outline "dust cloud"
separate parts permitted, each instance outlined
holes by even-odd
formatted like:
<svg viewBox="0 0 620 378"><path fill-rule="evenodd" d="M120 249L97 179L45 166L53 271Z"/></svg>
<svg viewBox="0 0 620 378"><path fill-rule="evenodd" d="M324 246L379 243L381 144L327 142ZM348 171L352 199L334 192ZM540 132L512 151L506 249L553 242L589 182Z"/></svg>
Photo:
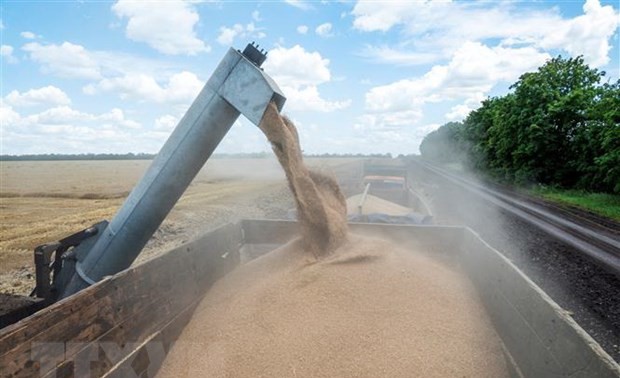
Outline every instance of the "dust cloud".
<svg viewBox="0 0 620 378"><path fill-rule="evenodd" d="M413 179L409 181L417 192L421 193L432 209L433 217L437 224L448 225L468 226L523 270L530 271L533 267L532 262L526 251L540 249L537 245L540 241L532 235L523 234L523 230L515 228L516 224L513 217L507 215L505 211L477 193L463 188L458 184L427 169L418 164L414 163L410 173ZM466 157L461 156L459 161L455 163L444 165L452 174L476 187L493 189L487 181L469 168L471 164Z"/></svg>
<svg viewBox="0 0 620 378"><path fill-rule="evenodd" d="M215 158L207 161L205 165L194 180L201 181L242 180L258 180L283 181L285 177L276 159L274 158L262 158L258 159L244 158Z"/></svg>
<svg viewBox="0 0 620 378"><path fill-rule="evenodd" d="M254 377L258 376L279 377L409 377L413 375L428 377L464 376L489 377L507 377L508 373L499 339L472 285L460 270L425 253L405 249L394 241L347 233L346 203L334 179L313 173L304 166L295 126L270 105L261 125L283 167L296 201L301 229L301 237L238 268L214 284L200 304L161 368L159 377Z"/></svg>

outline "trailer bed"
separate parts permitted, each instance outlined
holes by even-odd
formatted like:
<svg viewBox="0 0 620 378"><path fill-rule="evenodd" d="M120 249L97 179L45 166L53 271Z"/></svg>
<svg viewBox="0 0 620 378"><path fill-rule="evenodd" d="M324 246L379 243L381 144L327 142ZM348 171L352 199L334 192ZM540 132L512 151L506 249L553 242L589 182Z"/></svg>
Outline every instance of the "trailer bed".
<svg viewBox="0 0 620 378"><path fill-rule="evenodd" d="M195 307L214 282L244 260L253 258L287 242L297 234L297 223L289 221L243 220L213 230L196 240L174 249L161 256L108 278L67 299L58 302L0 331L0 371L3 377L68 377L85 375L114 377L132 375L151 377L155 375L171 346L189 320ZM350 224L351 231L366 234L378 233L412 249L422 249L457 261L469 274L504 345L512 376L543 377L619 377L620 368L572 318L509 261L477 236L474 232L465 227L358 224Z"/></svg>

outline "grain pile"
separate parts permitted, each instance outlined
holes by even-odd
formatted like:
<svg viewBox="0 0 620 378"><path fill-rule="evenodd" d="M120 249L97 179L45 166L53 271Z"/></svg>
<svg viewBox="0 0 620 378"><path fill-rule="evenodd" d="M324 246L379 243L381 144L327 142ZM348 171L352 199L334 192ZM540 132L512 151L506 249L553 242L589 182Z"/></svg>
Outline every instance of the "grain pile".
<svg viewBox="0 0 620 378"><path fill-rule="evenodd" d="M482 377L504 377L508 375L499 340L471 284L460 272L422 253L414 253L386 240L346 233L346 208L344 199L332 181L319 179L303 167L299 146L294 126L271 109L261 125L286 171L291 189L296 197L303 237L238 268L214 285L199 305L159 372L160 377ZM328 240L318 241L313 238L326 236ZM280 126L284 133L272 131Z"/></svg>
<svg viewBox="0 0 620 378"><path fill-rule="evenodd" d="M401 216L409 214L413 212L412 208L405 207L372 195L367 194L362 205L362 214L380 213L395 216ZM346 202L348 214L358 214L360 202L363 196L361 193L347 198Z"/></svg>

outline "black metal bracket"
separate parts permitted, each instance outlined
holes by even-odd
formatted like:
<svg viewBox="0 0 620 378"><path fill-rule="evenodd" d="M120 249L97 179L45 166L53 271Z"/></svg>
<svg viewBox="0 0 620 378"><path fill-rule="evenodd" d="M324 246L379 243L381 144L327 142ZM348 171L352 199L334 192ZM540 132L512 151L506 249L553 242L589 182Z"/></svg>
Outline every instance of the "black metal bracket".
<svg viewBox="0 0 620 378"><path fill-rule="evenodd" d="M77 246L85 240L98 234L98 225L94 225L53 243L37 246L34 251L36 286L30 296L35 296L51 302L55 301L58 293L54 283L60 272L63 267L63 259L67 258L67 251Z"/></svg>
<svg viewBox="0 0 620 378"><path fill-rule="evenodd" d="M252 42L246 46L242 53L246 58L252 62L258 67L262 65L266 59L268 53L261 49L259 51L259 45Z"/></svg>

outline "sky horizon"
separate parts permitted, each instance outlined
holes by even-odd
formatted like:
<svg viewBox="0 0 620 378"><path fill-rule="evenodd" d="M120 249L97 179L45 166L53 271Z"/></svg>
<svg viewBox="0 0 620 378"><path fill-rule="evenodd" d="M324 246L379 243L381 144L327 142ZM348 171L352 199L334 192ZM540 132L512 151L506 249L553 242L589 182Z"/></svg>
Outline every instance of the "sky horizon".
<svg viewBox="0 0 620 378"><path fill-rule="evenodd" d="M270 52L263 67L288 97L283 110L299 128L302 147L307 154L338 153L389 153L393 155L419 153L419 145L425 135L450 121L460 121L486 98L505 94L522 73L533 71L555 56L572 57L582 55L589 66L607 72L606 79L616 81L620 75L619 14L618 2L605 0L555 1L282 1L200 1L164 0L150 2L130 0L104 1L4 1L0 6L0 154L157 153L230 46L242 50L252 40ZM241 116L214 153L250 153L270 151L269 143L256 126Z"/></svg>

